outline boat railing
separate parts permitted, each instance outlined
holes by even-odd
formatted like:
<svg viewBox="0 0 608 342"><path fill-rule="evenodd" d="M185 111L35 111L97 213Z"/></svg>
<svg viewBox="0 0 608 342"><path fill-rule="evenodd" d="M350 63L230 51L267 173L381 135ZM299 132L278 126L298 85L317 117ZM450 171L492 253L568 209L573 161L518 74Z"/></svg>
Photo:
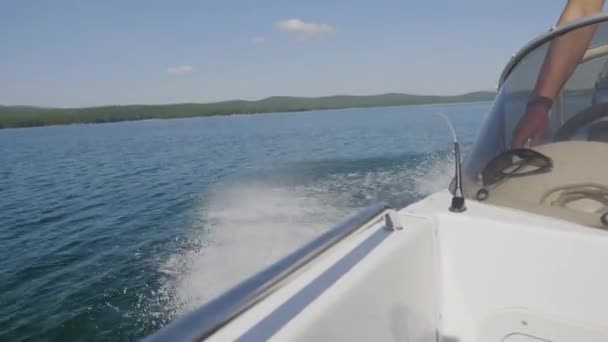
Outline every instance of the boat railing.
<svg viewBox="0 0 608 342"><path fill-rule="evenodd" d="M399 224L396 220L395 212L388 204L380 203L364 209L285 257L224 293L220 296L145 339L146 342L167 341L193 341L205 339L234 319L239 315L269 295L278 288L281 282L324 252L353 233L384 218L387 229L400 229Z"/></svg>
<svg viewBox="0 0 608 342"><path fill-rule="evenodd" d="M502 86L510 74L521 61L533 50L554 38L579 28L603 22L608 22L608 12L603 12L601 13L571 21L571 22L555 27L531 41L517 52L511 58L501 73L498 84L498 89Z"/></svg>
<svg viewBox="0 0 608 342"><path fill-rule="evenodd" d="M591 60L602 57L608 55L608 44L603 44L601 45L595 46L587 50L579 63L579 64L583 64Z"/></svg>
<svg viewBox="0 0 608 342"><path fill-rule="evenodd" d="M557 27L553 27L547 32L541 35L530 42L513 55L503 70L500 76L497 89L500 89L508 77L515 68L530 52L554 38L579 28L604 22L608 22L608 13L603 12L594 15L578 19L563 25ZM579 63L582 64L587 62L608 55L608 44L603 44L589 48L581 59ZM562 125L566 121L565 114L565 101L563 92L560 92L556 100L556 111Z"/></svg>
<svg viewBox="0 0 608 342"><path fill-rule="evenodd" d="M588 49L580 60L579 64L583 64L592 60L603 57L608 55L608 44L602 44ZM564 124L566 120L565 113L565 99L564 90L562 89L559 93L555 105L555 109L559 118L560 124Z"/></svg>

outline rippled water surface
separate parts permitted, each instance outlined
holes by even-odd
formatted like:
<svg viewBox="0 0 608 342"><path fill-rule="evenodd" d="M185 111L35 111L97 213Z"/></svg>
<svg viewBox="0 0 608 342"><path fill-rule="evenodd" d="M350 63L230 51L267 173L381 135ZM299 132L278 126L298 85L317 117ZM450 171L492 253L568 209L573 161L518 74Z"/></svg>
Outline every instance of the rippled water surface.
<svg viewBox="0 0 608 342"><path fill-rule="evenodd" d="M362 207L383 200L401 207L448 185L451 167L451 140L444 122L433 113L445 112L453 121L462 141L470 145L490 104L484 103L449 105L415 106L167 120L0 130L0 340L134 340L150 333L295 248Z"/></svg>

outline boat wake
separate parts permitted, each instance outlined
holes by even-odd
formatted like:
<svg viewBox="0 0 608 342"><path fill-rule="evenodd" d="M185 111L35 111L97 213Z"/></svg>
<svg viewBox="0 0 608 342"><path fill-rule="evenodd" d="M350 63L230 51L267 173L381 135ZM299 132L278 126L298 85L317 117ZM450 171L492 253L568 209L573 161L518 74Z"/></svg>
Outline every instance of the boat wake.
<svg viewBox="0 0 608 342"><path fill-rule="evenodd" d="M401 207L433 192L447 188L452 170L451 154L442 152L433 154L414 154L372 160L334 161L322 161L298 164L285 170L275 170L270 176L266 174L262 177L247 177L247 181L243 181L227 186L220 186L202 201L199 209L192 221L189 247L172 255L158 268L164 279L159 295L165 296L165 310L169 321L192 310L307 242L325 230L338 223L358 209L377 202L381 199L388 200L394 207Z"/></svg>
<svg viewBox="0 0 608 342"><path fill-rule="evenodd" d="M280 258L317 234L343 215L338 209L326 205L321 199L307 196L305 192L298 189L264 188L253 185L249 185L225 190L214 195L200 213L200 217L194 224L192 233L200 243L198 248L174 255L163 266L164 271L181 269L177 276L168 278L168 290L172 295L172 311L178 315L191 310L219 294L231 286Z"/></svg>

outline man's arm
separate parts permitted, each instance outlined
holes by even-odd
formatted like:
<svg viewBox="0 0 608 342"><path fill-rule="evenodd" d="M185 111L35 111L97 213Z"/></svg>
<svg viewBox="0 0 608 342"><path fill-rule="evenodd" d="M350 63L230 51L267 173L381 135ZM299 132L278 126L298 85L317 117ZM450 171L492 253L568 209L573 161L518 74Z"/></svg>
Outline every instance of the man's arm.
<svg viewBox="0 0 608 342"><path fill-rule="evenodd" d="M552 104L562 88L574 71L587 49L594 34L596 25L593 25L572 31L554 40L549 48L528 105L527 112L522 118L514 132L512 146L516 148L525 146L529 140L531 146L541 143L548 127L548 114ZM605 0L569 0L566 5L559 19L557 26L576 19L598 13L602 10Z"/></svg>

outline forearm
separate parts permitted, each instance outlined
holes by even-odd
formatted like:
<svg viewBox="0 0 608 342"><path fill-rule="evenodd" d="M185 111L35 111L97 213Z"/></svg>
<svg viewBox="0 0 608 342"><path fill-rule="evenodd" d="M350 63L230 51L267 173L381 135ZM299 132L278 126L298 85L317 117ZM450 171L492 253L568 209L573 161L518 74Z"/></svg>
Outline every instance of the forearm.
<svg viewBox="0 0 608 342"><path fill-rule="evenodd" d="M555 99L560 90L574 71L586 51L595 32L596 25L593 25L572 31L557 39L552 42L549 48L543 65L539 74L535 88L533 92L533 96L543 96L551 99ZM605 0L569 0L558 22L558 25L583 17L601 12Z"/></svg>

